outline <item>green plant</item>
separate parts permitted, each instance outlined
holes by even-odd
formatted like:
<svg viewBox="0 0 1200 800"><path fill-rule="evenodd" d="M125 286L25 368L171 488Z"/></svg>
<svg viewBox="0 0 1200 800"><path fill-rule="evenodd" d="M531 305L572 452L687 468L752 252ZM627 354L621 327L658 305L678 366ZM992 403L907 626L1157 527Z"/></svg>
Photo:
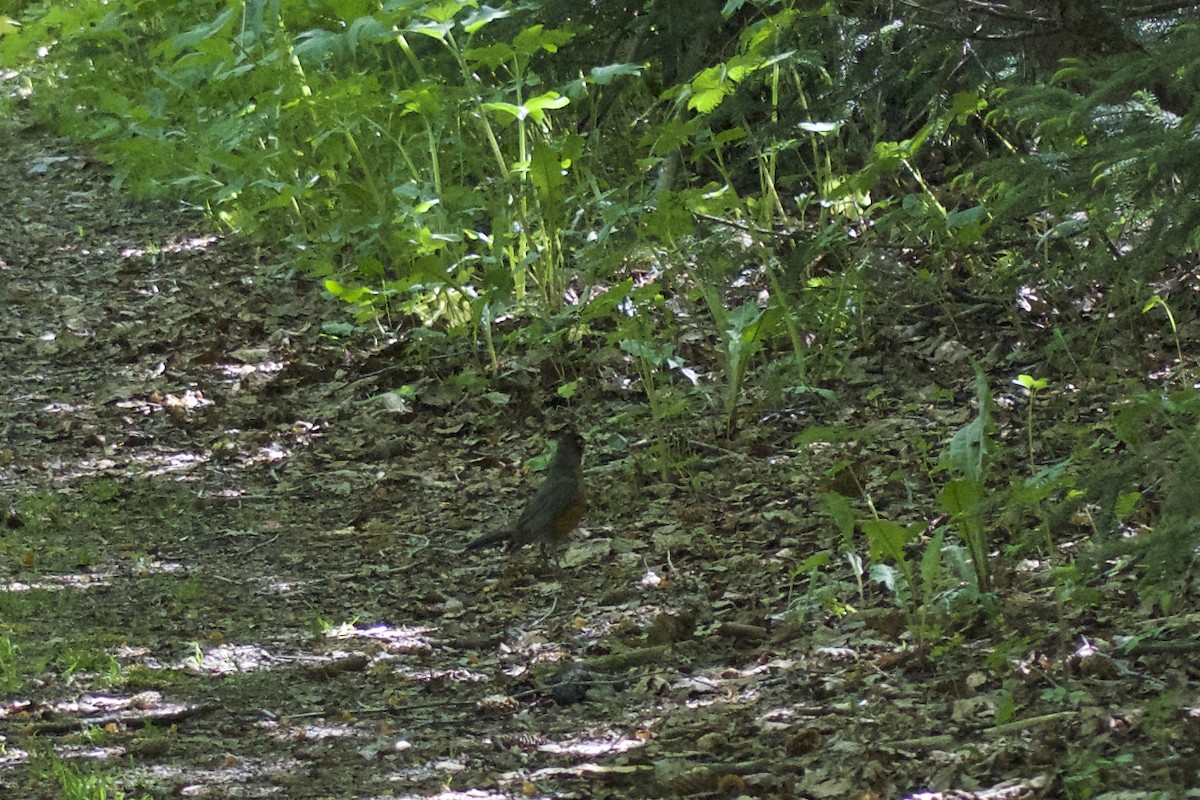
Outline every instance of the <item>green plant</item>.
<svg viewBox="0 0 1200 800"><path fill-rule="evenodd" d="M732 310L726 309L721 298L711 286L705 285L703 289L703 297L716 324L722 346L718 348L724 375L724 384L721 396L725 417L724 427L727 433L733 430L735 414L740 397L746 372L751 362L773 330L781 316L779 309L773 306L761 309L754 301L748 301Z"/></svg>
<svg viewBox="0 0 1200 800"><path fill-rule="evenodd" d="M166 582L165 595L173 614L190 614L204 596L205 590L196 578L191 577L181 580L172 576L166 576Z"/></svg>
<svg viewBox="0 0 1200 800"><path fill-rule="evenodd" d="M815 611L839 616L850 609L839 597L835 589L826 582L820 580L820 571L831 563L832 559L830 552L823 551L812 555L789 570L789 581L787 603L788 614L797 621L802 621L811 613ZM803 576L805 580L805 589L798 596L795 592L797 582Z"/></svg>
<svg viewBox="0 0 1200 800"><path fill-rule="evenodd" d="M1161 307L1164 311L1168 320L1172 334L1176 351L1177 363L1181 371L1185 369L1185 363L1182 352L1178 328L1174 315L1168 303L1162 296L1155 294L1142 306L1142 313L1145 314L1154 308Z"/></svg>
<svg viewBox="0 0 1200 800"><path fill-rule="evenodd" d="M990 591L991 582L987 530L984 517L987 508L985 482L990 462L991 397L982 368L975 363L975 392L978 412L974 419L955 433L944 455L941 467L952 475L938 496L939 503L949 512L951 522L965 546L970 557L976 590L982 594Z"/></svg>
<svg viewBox="0 0 1200 800"><path fill-rule="evenodd" d="M1025 389L1029 395L1029 400L1027 407L1026 427L1027 431L1027 454L1030 465L1031 473L1036 470L1036 466L1034 454L1034 435L1033 410L1037 393L1048 386L1048 382L1044 379L1037 379L1027 374L1020 374L1013 382Z"/></svg>
<svg viewBox="0 0 1200 800"><path fill-rule="evenodd" d="M920 524L904 525L889 520L869 519L860 523L869 545L870 577L890 591L908 619L908 626L916 635L918 644L926 643L937 634L952 608L951 601L939 609L936 602L941 592L957 586L962 577L943 567L943 558L947 564L953 563L950 557L951 549L943 545L944 530L939 528L922 548L918 566L915 570L906 550L924 528Z"/></svg>
<svg viewBox="0 0 1200 800"><path fill-rule="evenodd" d="M1093 514L1098 535L1087 560L1096 567L1119 555L1134 556L1140 575L1140 587L1146 600L1168 609L1178 600L1177 587L1196 563L1200 529L1200 495L1193 490L1194 477L1200 470L1200 445L1195 434L1200 420L1200 392L1189 388L1166 393L1146 390L1130 399L1114 414L1112 430L1126 452L1120 460L1101 457L1081 468L1079 480L1082 498L1095 508ZM1157 484L1158 516L1147 520L1145 531L1136 536L1112 537L1121 521L1135 514L1147 515L1151 509L1141 508L1141 486Z"/></svg>
<svg viewBox="0 0 1200 800"><path fill-rule="evenodd" d="M119 484L111 480L103 479L96 479L83 484L83 495L88 502L96 504L106 503L113 500L119 496L121 491Z"/></svg>
<svg viewBox="0 0 1200 800"><path fill-rule="evenodd" d="M668 342L649 341L644 339L627 338L620 341L620 348L630 356L639 379L639 384L648 401L652 426L652 447L655 454L656 468L663 480L667 480L673 464L671 455L672 438L666 429L666 421L681 416L686 410L686 404L683 397L675 390L668 377L671 370L684 370L684 361L675 355L673 345Z"/></svg>
<svg viewBox="0 0 1200 800"><path fill-rule="evenodd" d="M861 529L867 540L869 565L866 570L872 580L879 583L889 591L906 617L909 629L916 635L919 643L926 643L938 634L945 619L954 613L965 595L969 600L977 596L973 591L965 591L963 587L970 584L970 568L959 549L944 543L945 528L939 528L921 548L921 556L915 566L909 551L926 528L916 523L907 525L880 518L869 498L867 502L872 514L872 518L862 519L844 496L831 492L823 496L824 503L841 535L841 542L859 585L859 596L863 596L862 578L864 571L862 558L854 548L854 529Z"/></svg>
<svg viewBox="0 0 1200 800"><path fill-rule="evenodd" d="M335 627L334 623L319 614L309 620L307 627L310 635L319 638L329 636Z"/></svg>
<svg viewBox="0 0 1200 800"><path fill-rule="evenodd" d="M184 659L185 664L189 664L198 671L203 669L205 660L205 654L203 648L199 642L193 641L190 646L191 654Z"/></svg>
<svg viewBox="0 0 1200 800"><path fill-rule="evenodd" d="M907 615L910 628L923 643L938 633L943 621L966 603L974 603L989 590L991 577L984 523L984 481L988 463L989 395L984 374L976 366L976 395L980 412L974 420L955 434L938 470L950 470L954 475L939 494L939 501L950 514L950 524L964 544L962 548L945 542L948 527L938 527L919 548L920 558L915 563L909 554L927 528L923 523L906 524L880 517L869 497L864 495L871 516L862 520L846 498L831 492L823 500L841 535L843 547L853 555L853 531L860 528L868 542L869 576L887 588Z"/></svg>
<svg viewBox="0 0 1200 800"><path fill-rule="evenodd" d="M1041 547L1044 555L1048 557L1055 553L1054 530L1061 526L1082 501L1083 493L1075 489L1078 468L1073 459L1066 459L1043 467L1007 488L999 519L1002 527L1015 534L1006 544L1006 553L1016 554L1028 549ZM1030 527L1030 519L1037 519L1037 527Z"/></svg>
<svg viewBox="0 0 1200 800"><path fill-rule="evenodd" d="M55 796L64 800L150 800L150 795L133 795L117 787L118 779L102 771L99 766L103 761L91 766L82 760L69 760L62 758L48 745L35 746L28 763L32 777L45 785L57 784L58 792Z"/></svg>
<svg viewBox="0 0 1200 800"><path fill-rule="evenodd" d="M99 674L108 685L115 685L120 678L121 664L113 656L94 646L83 646L81 647L64 647L57 655L54 660L55 665L61 669L63 679L69 682L76 673Z"/></svg>
<svg viewBox="0 0 1200 800"><path fill-rule="evenodd" d="M1062 776L1062 785L1064 796L1070 800L1090 800L1110 790L1120 775L1127 774L1133 765L1134 757L1130 754L1119 755L1114 758L1101 757L1094 752L1092 747L1083 746L1070 754L1070 762L1067 773ZM1165 799L1168 795L1158 795Z"/></svg>
<svg viewBox="0 0 1200 800"><path fill-rule="evenodd" d="M28 671L22 663L20 655L21 648L7 635L0 635L0 692L7 694L15 693L22 689L29 676Z"/></svg>
<svg viewBox="0 0 1200 800"><path fill-rule="evenodd" d="M38 534L57 529L61 526L63 517L63 502L61 497L56 493L46 490L22 497L17 504L25 524L26 533Z"/></svg>
<svg viewBox="0 0 1200 800"><path fill-rule="evenodd" d="M862 560L854 545L854 536L857 524L858 514L846 497L836 492L828 492L822 495L822 501L826 511L833 521L840 535L840 546L852 570L857 583L857 592L860 602L865 596L863 578L865 572Z"/></svg>

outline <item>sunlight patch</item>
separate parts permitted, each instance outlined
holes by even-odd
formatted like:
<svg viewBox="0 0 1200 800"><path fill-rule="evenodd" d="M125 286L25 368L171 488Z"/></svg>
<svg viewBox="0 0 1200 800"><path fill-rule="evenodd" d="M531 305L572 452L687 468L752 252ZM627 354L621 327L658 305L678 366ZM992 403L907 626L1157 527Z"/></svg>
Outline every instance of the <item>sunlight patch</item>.
<svg viewBox="0 0 1200 800"><path fill-rule="evenodd" d="M266 668L274 659L266 649L249 645L223 645L185 658L178 666L183 669L192 672L219 675L251 672Z"/></svg>
<svg viewBox="0 0 1200 800"><path fill-rule="evenodd" d="M645 745L645 741L632 738L615 738L611 739L588 739L568 740L557 743L548 743L538 746L538 751L550 753L591 757L626 752Z"/></svg>
<svg viewBox="0 0 1200 800"><path fill-rule="evenodd" d="M45 576L39 581L27 583L18 581L0 585L0 592L9 592L16 593L32 591L56 591L68 588L83 589L110 585L114 572L108 572L100 574L91 573Z"/></svg>
<svg viewBox="0 0 1200 800"><path fill-rule="evenodd" d="M381 624L364 629L355 628L351 623L331 628L326 636L337 639L372 639L385 644L390 652L408 652L425 651L433 649L427 637L431 629L424 627L393 627Z"/></svg>

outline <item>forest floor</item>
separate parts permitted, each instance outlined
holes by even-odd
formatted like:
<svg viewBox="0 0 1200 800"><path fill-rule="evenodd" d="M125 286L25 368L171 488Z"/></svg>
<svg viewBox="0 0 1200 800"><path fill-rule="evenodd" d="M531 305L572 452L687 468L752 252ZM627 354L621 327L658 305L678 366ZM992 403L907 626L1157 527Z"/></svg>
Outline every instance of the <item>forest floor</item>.
<svg viewBox="0 0 1200 800"><path fill-rule="evenodd" d="M948 617L918 639L888 590L854 570L853 558L808 559L845 550L822 493L868 494L874 511L930 532L946 520L937 510L936 456L974 415L972 370L929 339L861 360L837 385L839 401L772 410L731 438L714 436L711 418L680 424L672 447L688 465L664 481L642 433L613 427L641 398L585 373L570 405L544 402L558 381L532 368L503 392L455 379L457 368L418 337L389 342L325 323L347 313L261 250L212 233L199 213L136 202L112 188L107 169L34 129L0 131L0 367L4 372L0 482L8 508L0 546L0 794L7 798L114 797L308 798L741 796L871 799L959 789L953 797L1138 796L1195 786L1199 753L1195 653L1181 635L1196 619L1140 609L1133 568L1110 569L1075 587L1093 599L1064 598L1055 561L1009 559L990 612ZM584 433L592 509L554 572L541 569L533 551L461 553L470 538L510 521L539 479L526 465L544 453L553 428L569 421ZM1086 429L1104 413L1080 395L1047 400L1039 414L1068 416ZM1021 398L998 424L1020 442ZM860 431L856 440L804 436L813 427ZM1162 648L1121 649L1131 639L1155 639Z"/></svg>

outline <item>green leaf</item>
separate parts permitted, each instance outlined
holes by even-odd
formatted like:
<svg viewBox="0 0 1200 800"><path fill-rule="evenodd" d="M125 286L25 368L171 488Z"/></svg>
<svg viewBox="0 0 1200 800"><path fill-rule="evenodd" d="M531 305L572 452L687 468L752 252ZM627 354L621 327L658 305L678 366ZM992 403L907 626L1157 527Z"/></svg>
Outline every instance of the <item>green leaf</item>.
<svg viewBox="0 0 1200 800"><path fill-rule="evenodd" d="M327 279L324 283L325 289L338 298L350 303L358 303L373 300L376 293L369 289L344 285L337 281L332 279Z"/></svg>
<svg viewBox="0 0 1200 800"><path fill-rule="evenodd" d="M980 367L975 364L976 376L975 387L979 409L978 416L954 434L946 452L946 461L949 467L968 480L978 481L982 479L987 448L986 434L990 420L989 405L991 401L986 379Z"/></svg>
<svg viewBox="0 0 1200 800"><path fill-rule="evenodd" d="M430 86L412 89L408 89L395 93L392 98L393 102L403 107L403 114L414 113L426 118L435 119L442 114L443 106L438 95Z"/></svg>
<svg viewBox="0 0 1200 800"><path fill-rule="evenodd" d="M593 67L588 74L590 78L595 84L606 85L620 77L641 75L644 70L643 65L628 63L619 63L598 67Z"/></svg>
<svg viewBox="0 0 1200 800"><path fill-rule="evenodd" d="M869 540L869 556L874 562L886 557L898 563L907 561L905 546L916 539L924 529L925 525L918 523L904 525L895 521L880 519L868 519L859 524Z"/></svg>
<svg viewBox="0 0 1200 800"><path fill-rule="evenodd" d="M522 118L523 110L521 107L514 104L501 102L489 102L481 105L481 108L486 111L494 112L505 124L509 124L517 120Z"/></svg>
<svg viewBox="0 0 1200 800"><path fill-rule="evenodd" d="M822 551L812 555L796 566L793 571L796 574L802 574L810 572L826 566L831 562L831 555L826 551Z"/></svg>
<svg viewBox="0 0 1200 800"><path fill-rule="evenodd" d="M669 343L650 342L633 339L625 339L620 342L621 349L633 356L644 360L655 367L660 367L668 361L673 352L673 345Z"/></svg>
<svg viewBox="0 0 1200 800"><path fill-rule="evenodd" d="M574 38L574 34L564 30L555 29L545 30L543 25L538 24L529 27L517 34L513 42L513 47L524 56L532 56L540 50L544 50L552 53L557 52L558 47Z"/></svg>
<svg viewBox="0 0 1200 800"><path fill-rule="evenodd" d="M222 32L233 17L236 11L235 7L231 6L209 23L203 24L170 38L170 46L176 54L193 47L201 42L211 38Z"/></svg>
<svg viewBox="0 0 1200 800"><path fill-rule="evenodd" d="M712 138L711 142L712 148L719 148L726 144L733 142L740 141L748 137L748 133L745 128L737 127L732 127L722 131Z"/></svg>
<svg viewBox="0 0 1200 800"><path fill-rule="evenodd" d="M1048 384L1048 380L1044 379L1036 379L1027 374L1019 374L1013 382L1032 392L1041 390L1047 388Z"/></svg>
<svg viewBox="0 0 1200 800"><path fill-rule="evenodd" d="M356 55L359 41L364 41L370 44L375 44L390 41L392 37L392 31L373 16L362 16L352 22L347 31L347 38L351 54Z"/></svg>
<svg viewBox="0 0 1200 800"><path fill-rule="evenodd" d="M693 88L692 95L689 99L687 105L688 109L700 112L702 114L707 114L714 110L731 91L724 87L714 87L706 89L699 89Z"/></svg>
<svg viewBox="0 0 1200 800"><path fill-rule="evenodd" d="M628 299L630 293L633 289L633 280L628 278L590 299L584 307L580 316L582 322L590 322L595 320L608 318L616 308Z"/></svg>
<svg viewBox="0 0 1200 800"><path fill-rule="evenodd" d="M947 228L961 227L979 223L985 221L989 214L984 206L974 206L974 207L958 211L952 211L947 214L946 221Z"/></svg>
<svg viewBox="0 0 1200 800"><path fill-rule="evenodd" d="M472 35L490 22L508 17L510 14L509 10L494 8L486 5L481 8L468 14L466 18L461 22L463 28L467 33Z"/></svg>
<svg viewBox="0 0 1200 800"><path fill-rule="evenodd" d="M293 53L300 62L304 64L318 63L328 56L339 54L346 41L340 32L334 32L321 29L314 29L301 32L296 38Z"/></svg>
<svg viewBox="0 0 1200 800"><path fill-rule="evenodd" d="M559 230L566 220L567 206L563 188L565 184L564 165L558 154L550 144L544 142L536 147L531 158L528 176L537 196L540 208L548 230Z"/></svg>
<svg viewBox="0 0 1200 800"><path fill-rule="evenodd" d="M893 567L884 563L876 563L871 565L869 572L870 578L873 581L881 584L890 592L896 592L899 575Z"/></svg>
<svg viewBox="0 0 1200 800"><path fill-rule="evenodd" d="M981 482L960 478L950 480L937 498L939 502L953 517L961 517L974 515L982 511L983 491L983 486Z"/></svg>
<svg viewBox="0 0 1200 800"><path fill-rule="evenodd" d="M664 191L658 196L656 209L643 219L645 233L656 236L668 242L692 233L694 229L694 220L690 211L679 194L669 191Z"/></svg>
<svg viewBox="0 0 1200 800"><path fill-rule="evenodd" d="M843 548L849 548L852 544L857 517L857 513L847 498L835 492L828 492L820 496L826 511L833 520L841 536Z"/></svg>
<svg viewBox="0 0 1200 800"><path fill-rule="evenodd" d="M912 216L919 219L924 219L928 218L935 219L939 216L935 211L932 200L927 194L920 192L906 194L902 200L901 207Z"/></svg>
<svg viewBox="0 0 1200 800"><path fill-rule="evenodd" d="M411 25L407 30L410 32L419 34L444 42L454 27L452 23L423 22Z"/></svg>
<svg viewBox="0 0 1200 800"><path fill-rule="evenodd" d="M747 0L726 0L721 12L723 19L728 20L749 1Z"/></svg>
<svg viewBox="0 0 1200 800"><path fill-rule="evenodd" d="M1141 310L1143 314L1159 306L1165 306L1166 304L1165 300L1160 295L1155 294L1146 301Z"/></svg>
<svg viewBox="0 0 1200 800"><path fill-rule="evenodd" d="M542 95L528 99L523 107L524 116L528 116L540 124L544 123L546 110L559 109L569 105L570 99L553 91L548 91Z"/></svg>
<svg viewBox="0 0 1200 800"><path fill-rule="evenodd" d="M493 69L499 67L515 56L515 50L509 45L505 43L498 43L479 48L470 48L463 53L464 57L469 64L486 66Z"/></svg>
<svg viewBox="0 0 1200 800"><path fill-rule="evenodd" d="M919 568L923 590L928 597L938 583L945 528L939 527L926 545L921 559Z"/></svg>
<svg viewBox="0 0 1200 800"><path fill-rule="evenodd" d="M1115 514L1116 518L1123 521L1131 514L1142 497L1142 493L1137 491L1123 492L1119 494L1115 506Z"/></svg>
<svg viewBox="0 0 1200 800"><path fill-rule="evenodd" d="M441 23L448 23L461 10L475 5L474 0L449 0L439 5L433 3L421 6L420 10L423 16Z"/></svg>
<svg viewBox="0 0 1200 800"><path fill-rule="evenodd" d="M965 124L968 117L983 111L988 105L987 101L982 99L974 92L958 92L953 98L947 113L960 124Z"/></svg>

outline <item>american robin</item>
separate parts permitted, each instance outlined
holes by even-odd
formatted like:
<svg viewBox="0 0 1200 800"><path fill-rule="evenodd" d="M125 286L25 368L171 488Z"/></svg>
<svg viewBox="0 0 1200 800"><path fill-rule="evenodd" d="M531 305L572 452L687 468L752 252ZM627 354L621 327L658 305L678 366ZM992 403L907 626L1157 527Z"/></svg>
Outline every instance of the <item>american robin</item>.
<svg viewBox="0 0 1200 800"><path fill-rule="evenodd" d="M528 544L537 543L546 558L548 548L557 548L578 525L587 511L587 500L581 463L584 440L572 429L558 435L556 451L547 469L544 482L527 504L514 526L484 535L469 544L464 553L504 542L509 549Z"/></svg>

